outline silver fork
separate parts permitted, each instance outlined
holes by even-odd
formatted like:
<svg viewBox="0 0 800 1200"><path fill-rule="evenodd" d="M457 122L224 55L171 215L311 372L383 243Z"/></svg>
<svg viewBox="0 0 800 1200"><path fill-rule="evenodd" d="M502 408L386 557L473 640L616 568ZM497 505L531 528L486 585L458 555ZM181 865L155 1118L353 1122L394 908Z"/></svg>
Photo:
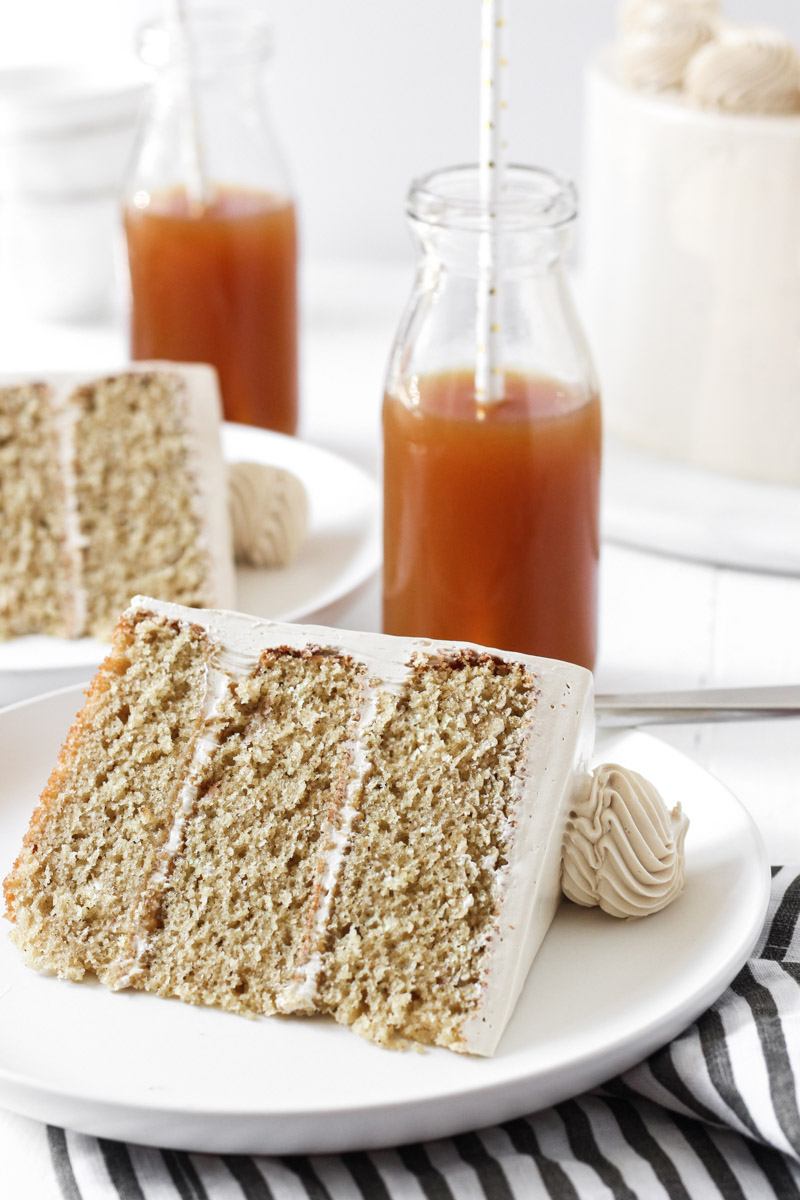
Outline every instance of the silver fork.
<svg viewBox="0 0 800 1200"><path fill-rule="evenodd" d="M712 722L747 719L759 719L800 715L800 685L703 689L670 692L598 694L595 701L598 723L605 726L632 725L655 723L692 722Z"/></svg>

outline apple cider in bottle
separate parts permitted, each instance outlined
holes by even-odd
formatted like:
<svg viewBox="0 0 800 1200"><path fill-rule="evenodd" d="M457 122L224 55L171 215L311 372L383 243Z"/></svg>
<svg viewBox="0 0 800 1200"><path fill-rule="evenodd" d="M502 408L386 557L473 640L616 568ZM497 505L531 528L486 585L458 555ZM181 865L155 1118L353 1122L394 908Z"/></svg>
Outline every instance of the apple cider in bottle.
<svg viewBox="0 0 800 1200"><path fill-rule="evenodd" d="M383 408L384 500L383 628L386 633L470 641L497 648L572 661L591 669L596 659L601 441L600 401L589 353L569 295L562 263L564 244L577 211L572 188L546 171L511 166L493 228L498 356L490 395L476 381L476 307L480 275L478 242L486 233L475 168L439 171L411 186L407 212L421 250L417 279L392 354Z"/></svg>
<svg viewBox="0 0 800 1200"><path fill-rule="evenodd" d="M268 123L260 77L269 46L269 30L255 9L247 13L221 6L191 9L186 27L150 26L141 32L141 56L157 70L148 112L126 181L123 213L131 281L131 352L133 358L207 362L217 368L226 419L294 434L298 421L297 248L295 207L284 169Z"/></svg>

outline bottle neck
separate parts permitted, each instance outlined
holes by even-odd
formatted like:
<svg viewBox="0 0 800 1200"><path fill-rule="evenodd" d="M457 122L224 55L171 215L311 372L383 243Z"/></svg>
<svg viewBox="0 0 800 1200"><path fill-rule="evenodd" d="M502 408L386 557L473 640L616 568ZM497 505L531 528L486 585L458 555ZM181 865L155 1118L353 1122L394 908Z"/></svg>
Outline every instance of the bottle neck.
<svg viewBox="0 0 800 1200"><path fill-rule="evenodd" d="M528 275L538 276L551 272L559 272L563 265L564 255L570 239L569 228L550 230L532 230L495 234L488 249L491 257L491 269L498 279L507 280L521 279ZM485 268L487 249L486 242L490 235L439 225L435 225L410 217L409 222L412 234L419 251L424 269L433 270L440 269L468 277L477 277Z"/></svg>
<svg viewBox="0 0 800 1200"><path fill-rule="evenodd" d="M444 269L469 275L479 274L490 264L492 272L501 277L558 269L577 210L574 188L567 181L541 168L511 165L505 168L498 198L488 206L483 194L481 172L477 166L463 166L437 171L415 181L409 191L406 209L412 232L425 260L440 263Z"/></svg>
<svg viewBox="0 0 800 1200"><path fill-rule="evenodd" d="M257 192L288 202L292 192L283 159L272 131L263 84L263 71L268 51L268 31L262 20L240 21L237 5L235 22L230 12L197 8L191 4L189 26L151 25L140 31L140 56L155 71L155 84L124 186L126 196L153 196L186 187L198 195L222 189Z"/></svg>
<svg viewBox="0 0 800 1200"><path fill-rule="evenodd" d="M564 384L571 396L589 397L596 390L591 360L566 279L564 256L576 210L573 187L550 173L535 168L509 167L499 202L489 209L481 198L478 168L464 167L435 173L412 185L407 204L408 220L420 252L419 269L394 348L388 388L392 395L406 395L414 378L450 372L475 371L476 395L491 394L493 378L499 371L552 379Z"/></svg>
<svg viewBox="0 0 800 1200"><path fill-rule="evenodd" d="M220 7L200 7L183 26L172 22L148 25L139 32L139 53L144 63L157 71L159 80L170 84L188 76L198 85L221 85L256 89L271 52L271 37L269 28L257 12L244 13L234 19L233 13Z"/></svg>

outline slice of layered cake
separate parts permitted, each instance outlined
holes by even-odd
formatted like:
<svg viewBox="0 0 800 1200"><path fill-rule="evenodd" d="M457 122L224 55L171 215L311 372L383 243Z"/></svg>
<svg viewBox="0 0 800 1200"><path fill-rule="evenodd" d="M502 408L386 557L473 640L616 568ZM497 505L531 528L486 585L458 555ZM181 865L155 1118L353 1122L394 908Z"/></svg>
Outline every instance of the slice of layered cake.
<svg viewBox="0 0 800 1200"><path fill-rule="evenodd" d="M113 988L132 987L244 1014L325 1013L385 1046L415 1041L481 1054L493 1053L558 904L563 838L571 813L591 784L586 765L594 731L590 672L572 665L467 646L285 625L136 598L117 627L110 655L98 672L36 811L5 889L13 939L30 965L77 981L90 971Z"/></svg>
<svg viewBox="0 0 800 1200"><path fill-rule="evenodd" d="M62 373L37 382L11 378L0 381L0 622L0 639L36 633L73 637L88 634L106 640L131 596L142 591L191 606L234 603L232 551L219 429L221 411L216 376L208 366L151 363L102 377Z"/></svg>

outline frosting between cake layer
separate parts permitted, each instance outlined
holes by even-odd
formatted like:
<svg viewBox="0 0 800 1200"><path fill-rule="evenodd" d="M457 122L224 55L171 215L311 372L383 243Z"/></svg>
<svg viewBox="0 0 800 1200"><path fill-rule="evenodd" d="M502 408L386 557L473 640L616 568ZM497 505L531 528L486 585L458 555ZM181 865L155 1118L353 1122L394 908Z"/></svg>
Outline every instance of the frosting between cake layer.
<svg viewBox="0 0 800 1200"><path fill-rule="evenodd" d="M363 735L376 719L382 689L377 679L368 677L362 695L357 724L345 745L348 780L342 805L329 819L324 836L326 845L318 886L317 899L308 945L309 953L300 965L296 977L284 989L277 1002L278 1010L287 1013L306 1010L313 1011L319 975L323 964L321 944L331 910L336 883L352 836L354 822L358 812L355 801L370 765L369 757L361 739ZM408 674L408 668L399 670L397 682Z"/></svg>
<svg viewBox="0 0 800 1200"><path fill-rule="evenodd" d="M160 889L166 884L172 862L181 846L184 829L197 801L203 770L220 742L219 710L233 683L256 669L262 651L286 645L297 650L309 645L305 632L318 632L320 649L330 647L332 630L292 627L229 613L208 613L204 610L188 611L174 604L135 597L125 615L148 611L169 619L189 619L207 629L214 645L211 661L206 667L206 690L200 722L200 731L181 787L172 827L143 893L134 923L142 926L142 917ZM398 690L410 672L408 664L381 662L383 674L379 680L375 673L379 660L366 649L362 660L372 669L365 682L357 725L345 744L348 780L344 801L330 816L325 835L327 846L323 860L307 958L300 963L296 979L287 985L279 1002L281 1012L312 1010L322 956L319 946L329 914L338 873L349 843L357 808L352 804L370 764L360 736L374 721L380 696ZM109 984L117 990L130 986L142 965L151 937L134 932L130 951L109 970ZM361 659L338 640L333 648ZM232 620L203 620L210 616Z"/></svg>
<svg viewBox="0 0 800 1200"><path fill-rule="evenodd" d="M64 550L68 568L72 597L72 612L69 624L69 637L79 637L85 630L88 606L88 595L83 582L82 551L88 543L86 538L81 532L77 496L77 480L75 468L75 431L79 413L75 406L69 403L68 398L75 385L63 383L51 387L51 404L58 441L59 462L64 496Z"/></svg>
<svg viewBox="0 0 800 1200"><path fill-rule="evenodd" d="M144 888L133 923L141 930L147 910L156 902L158 893L166 884L172 863L181 846L186 824L196 805L203 779L203 772L213 752L219 745L223 727L219 718L221 706L235 680L251 671L257 663L257 657L229 653L218 645L205 668L205 692L198 736L177 797L177 804L170 831ZM108 983L115 991L130 986L136 975L141 972L151 936L133 929L130 950L116 962L109 971Z"/></svg>

